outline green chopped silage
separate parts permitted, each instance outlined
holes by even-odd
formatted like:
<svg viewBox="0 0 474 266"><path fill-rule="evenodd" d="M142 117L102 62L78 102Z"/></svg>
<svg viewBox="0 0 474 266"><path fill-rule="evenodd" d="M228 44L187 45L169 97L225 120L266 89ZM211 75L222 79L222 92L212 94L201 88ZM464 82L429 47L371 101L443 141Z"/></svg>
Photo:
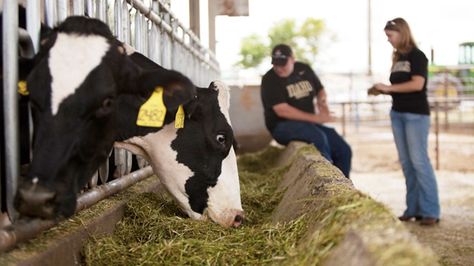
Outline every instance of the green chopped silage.
<svg viewBox="0 0 474 266"><path fill-rule="evenodd" d="M86 246L84 252L86 265L278 265L321 265L343 240L349 231L366 232L361 235L375 238L366 245L374 265L436 265L436 258L429 254L421 247L398 235L403 229L401 224L394 222L394 218L386 208L365 195L346 185L336 183L325 185L319 194L297 200L295 208L301 209L303 214L287 223L271 223L271 214L281 200L284 191L277 192L277 188L289 167L274 168L273 163L282 151L271 147L259 153L244 155L238 161L241 186L242 202L246 217L245 222L240 228L224 228L214 223L195 221L184 217L172 202L155 194L144 194L129 202L124 219L119 223L113 236L90 241ZM318 174L331 176L338 171L324 169L328 164L317 165ZM314 153L314 149L302 148L297 154Z"/></svg>
<svg viewBox="0 0 474 266"><path fill-rule="evenodd" d="M270 148L261 153L244 156L239 159L239 170L241 181L241 190L242 202L246 217L243 225L239 228L224 228L216 224L197 221L185 218L179 211L174 203L155 194L145 194L128 202L124 219L119 223L113 236L94 240L85 247L86 264L92 265L249 265L267 263L271 264L294 256L297 241L305 230L306 226L304 219L297 219L289 223L275 225L270 223L270 214L281 198L280 194L275 192L284 170L272 168L272 162L280 151L274 148Z"/></svg>

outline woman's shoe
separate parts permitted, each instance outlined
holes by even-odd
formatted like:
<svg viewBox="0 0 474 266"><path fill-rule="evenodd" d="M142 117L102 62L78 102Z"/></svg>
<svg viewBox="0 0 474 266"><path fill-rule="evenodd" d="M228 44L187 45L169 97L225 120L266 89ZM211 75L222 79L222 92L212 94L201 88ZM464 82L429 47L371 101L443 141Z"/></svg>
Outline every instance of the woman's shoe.
<svg viewBox="0 0 474 266"><path fill-rule="evenodd" d="M431 226L436 224L439 223L439 218L427 217L423 217L420 221L420 225Z"/></svg>
<svg viewBox="0 0 474 266"><path fill-rule="evenodd" d="M413 218L415 217L413 216L399 216L398 219L403 222L405 222L409 221Z"/></svg>
<svg viewBox="0 0 474 266"><path fill-rule="evenodd" d="M422 220L422 216L414 215L416 216L407 216L401 215L403 216L399 216L398 219L403 222L405 222L409 221L414 218L415 218L416 221L418 221Z"/></svg>

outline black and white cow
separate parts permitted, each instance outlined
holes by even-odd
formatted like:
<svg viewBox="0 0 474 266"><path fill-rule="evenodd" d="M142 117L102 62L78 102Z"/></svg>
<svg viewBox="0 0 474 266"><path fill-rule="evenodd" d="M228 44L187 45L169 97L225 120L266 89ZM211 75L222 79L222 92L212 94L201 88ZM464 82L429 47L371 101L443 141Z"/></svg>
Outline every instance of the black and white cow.
<svg viewBox="0 0 474 266"><path fill-rule="evenodd" d="M243 212L241 204L239 179L235 153L233 148L234 138L231 126L229 112L230 95L228 86L219 81L214 81L206 88L197 88L197 98L187 108L187 115L184 128L176 129L170 122L174 120L174 112L170 113L169 121L164 128L155 133L156 129L133 126L137 116L137 111L144 100L131 95L121 96L119 107L120 130L124 135L118 136L116 146L140 155L148 160L166 188L187 215L195 219L210 219L224 226L238 226L243 220ZM163 68L125 44L124 44L128 54L135 63L145 69L150 70ZM131 136L138 136L133 138L126 140Z"/></svg>
<svg viewBox="0 0 474 266"><path fill-rule="evenodd" d="M67 35L77 35L78 30L84 31L84 25L69 25L69 18L55 30L65 41L58 37L50 39L51 44L40 57L49 59L36 67L28 80L30 95L35 106L33 97L40 96L32 91L36 87L50 87L51 91L46 108L51 109L47 116L36 119L39 129L44 128L45 132L56 133L52 139L35 136L34 154L31 172L18 191L17 204L19 211L24 214L48 218L71 215L74 210L76 193L93 173L78 164L88 158L91 169L96 169L107 153L113 140L126 140L117 144L148 159L168 190L186 214L195 219L209 217L223 226L239 226L243 219L235 154L232 148L233 136L228 117L228 91L222 83L212 83L209 89L197 89L197 94L191 93L190 82L178 73L164 69L137 53L122 58L126 63L116 61L112 63L121 73L115 77L105 59L111 53L122 56L122 45L116 41L106 42L110 46L107 50L95 35L87 31L75 37ZM157 84L166 87L164 100L168 110L164 128L144 127L135 125L139 108L149 97ZM183 129L175 129L173 121L179 103L183 103L186 116ZM102 60L84 69L73 61L98 57ZM66 118L62 123L66 124L68 129L55 132L55 124L48 120ZM105 87L118 87L114 98L100 92ZM69 88L67 95L55 100L54 95L55 88L63 93L66 83ZM48 78L48 74L40 71L46 71L59 74L58 79L63 86L55 86L54 78ZM72 18L85 24L104 24L97 20L81 18ZM63 63L64 56L56 57L55 52L64 55L72 52L73 60ZM71 155L66 164L58 166L57 161L63 159L66 152ZM53 157L56 151L53 144L67 148ZM98 99L84 99L90 96L103 98L102 105ZM82 107L93 101L95 108ZM41 168L48 163L52 166L48 170ZM76 82L78 73L84 77ZM95 29L98 25L90 25L88 29ZM60 73L60 69L68 69L67 73ZM82 129L73 128L78 125L84 125ZM82 116L86 110L93 112ZM71 140L76 147L71 149ZM137 65L141 66L140 70L134 69ZM43 85L29 85L37 82ZM62 28L69 29L65 33ZM60 65L55 67L52 62Z"/></svg>
<svg viewBox="0 0 474 266"><path fill-rule="evenodd" d="M194 219L204 220L208 217L212 220L224 226L239 226L243 220L243 212L241 204L238 172L233 144L234 137L229 118L229 93L228 88L224 83L216 81L210 84L209 88L197 88L197 98L187 108L187 115L184 121L184 127L179 129L175 128L174 123L168 123L160 130L135 126L131 126L136 119L138 109L145 100L131 95L123 96L119 105L119 130L123 135L118 136L115 146L126 149L147 159L167 190L187 215Z"/></svg>
<svg viewBox="0 0 474 266"><path fill-rule="evenodd" d="M102 162L106 159L115 139L117 126L116 116L117 112L116 98L122 94L133 94L146 98L151 94L156 86L162 86L164 90L163 102L171 110L194 99L197 90L190 80L178 72L162 69L144 72L124 53L124 49L117 42L107 25L99 20L82 17L69 17L52 31L50 35L42 39L42 45L39 52L35 57L35 65L27 80L34 125L33 150L33 157L27 177L20 182L15 202L18 211L23 215L40 217L48 219L71 216L75 210L77 193L86 184Z"/></svg>

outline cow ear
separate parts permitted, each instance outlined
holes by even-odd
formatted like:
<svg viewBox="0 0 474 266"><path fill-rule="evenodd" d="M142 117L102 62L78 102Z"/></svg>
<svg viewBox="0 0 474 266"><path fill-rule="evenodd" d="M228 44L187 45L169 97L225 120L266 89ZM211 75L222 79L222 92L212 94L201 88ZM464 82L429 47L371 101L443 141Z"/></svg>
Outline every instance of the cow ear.
<svg viewBox="0 0 474 266"><path fill-rule="evenodd" d="M18 76L19 80L26 80L29 74L32 70L34 66L34 59L20 58L18 62L18 66L19 70Z"/></svg>
<svg viewBox="0 0 474 266"><path fill-rule="evenodd" d="M145 70L140 67L128 56L123 55L124 59L119 77L119 93L136 94L141 95L148 98L157 87L163 87L163 99L165 106L169 109L173 110L177 109L179 105L183 105L193 100L197 95L195 86L188 78L179 72L171 70L168 70L157 65L154 69L149 69Z"/></svg>
<svg viewBox="0 0 474 266"><path fill-rule="evenodd" d="M198 105L197 97L196 99L189 102L185 105L184 106L185 113L188 118L190 118L194 116L198 111Z"/></svg>
<svg viewBox="0 0 474 266"><path fill-rule="evenodd" d="M149 70L141 74L140 78L141 90L143 91L150 92L154 90L158 87L163 87L163 101L168 110L173 110L177 109L179 105L183 105L188 103L195 99L197 94L195 85L186 77L177 71L162 69Z"/></svg>
<svg viewBox="0 0 474 266"><path fill-rule="evenodd" d="M35 54L34 50L34 46L30 36L26 30L21 28L18 31L19 50L19 54L20 58L29 58L29 59L33 58Z"/></svg>
<svg viewBox="0 0 474 266"><path fill-rule="evenodd" d="M122 55L123 61L120 65L120 70L118 74L118 94L138 94L141 92L137 83L139 79L141 71L139 67L126 55Z"/></svg>

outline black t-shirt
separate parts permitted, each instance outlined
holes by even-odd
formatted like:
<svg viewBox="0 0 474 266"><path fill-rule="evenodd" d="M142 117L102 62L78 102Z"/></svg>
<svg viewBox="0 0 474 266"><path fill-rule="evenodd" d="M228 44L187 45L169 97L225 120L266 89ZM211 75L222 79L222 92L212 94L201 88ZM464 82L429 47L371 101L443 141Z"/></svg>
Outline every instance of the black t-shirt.
<svg viewBox="0 0 474 266"><path fill-rule="evenodd" d="M271 132L279 122L287 120L277 116L273 109L274 105L285 102L296 108L309 113L315 113L313 99L323 87L319 79L309 65L297 61L294 66L294 70L290 76L286 78L281 78L271 68L263 77L261 87L261 95L264 111L265 122L267 129Z"/></svg>
<svg viewBox="0 0 474 266"><path fill-rule="evenodd" d="M391 93L393 101L392 106L392 110L399 112L405 112L430 115L429 105L427 99L427 67L428 61L424 53L417 48L413 48L408 54L402 54L398 60L393 66L391 71L390 80L391 84L396 84L406 82L411 80L412 76L417 75L421 76L425 78L425 82L421 91L406 93Z"/></svg>

